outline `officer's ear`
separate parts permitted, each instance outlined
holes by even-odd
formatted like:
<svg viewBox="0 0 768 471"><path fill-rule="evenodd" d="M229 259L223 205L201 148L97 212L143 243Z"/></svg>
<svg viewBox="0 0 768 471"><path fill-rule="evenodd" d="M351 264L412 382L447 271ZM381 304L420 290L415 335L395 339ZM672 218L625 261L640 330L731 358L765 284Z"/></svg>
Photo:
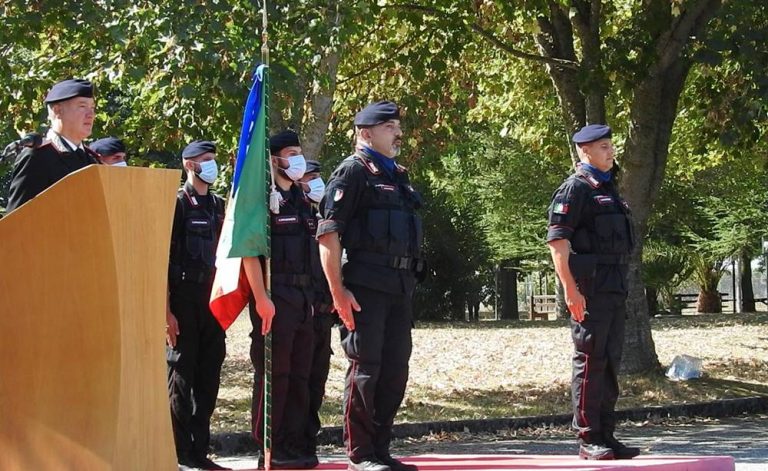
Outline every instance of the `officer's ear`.
<svg viewBox="0 0 768 471"><path fill-rule="evenodd" d="M183 159L183 167L186 171L190 171L195 172L196 170L195 162L189 159Z"/></svg>

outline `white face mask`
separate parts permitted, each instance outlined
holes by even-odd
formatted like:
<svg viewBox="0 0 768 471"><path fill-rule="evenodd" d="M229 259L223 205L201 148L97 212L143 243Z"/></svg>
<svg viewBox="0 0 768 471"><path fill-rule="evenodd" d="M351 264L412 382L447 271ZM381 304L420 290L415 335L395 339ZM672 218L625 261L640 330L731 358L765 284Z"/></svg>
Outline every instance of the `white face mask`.
<svg viewBox="0 0 768 471"><path fill-rule="evenodd" d="M325 189L325 185L322 178L318 177L306 182L309 188L309 192L307 193L307 197L311 200L315 202L320 202L323 196Z"/></svg>
<svg viewBox="0 0 768 471"><path fill-rule="evenodd" d="M200 172L195 174L204 182L209 184L209 185L214 183L217 177L218 173L218 169L217 164L215 160L206 161L200 162Z"/></svg>
<svg viewBox="0 0 768 471"><path fill-rule="evenodd" d="M297 181L303 176L306 171L306 163L305 159L303 155L296 155L285 158L278 157L282 160L288 160L289 167L285 169L281 169L289 179L293 181Z"/></svg>
<svg viewBox="0 0 768 471"><path fill-rule="evenodd" d="M110 165L110 166L119 167L127 167L127 162L123 161L122 161L115 163Z"/></svg>

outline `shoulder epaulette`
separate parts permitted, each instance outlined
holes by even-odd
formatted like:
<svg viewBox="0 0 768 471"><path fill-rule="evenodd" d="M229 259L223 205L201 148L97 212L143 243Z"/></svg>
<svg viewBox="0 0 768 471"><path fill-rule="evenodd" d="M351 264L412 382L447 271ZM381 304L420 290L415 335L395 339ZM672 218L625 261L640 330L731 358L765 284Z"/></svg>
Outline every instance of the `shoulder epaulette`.
<svg viewBox="0 0 768 471"><path fill-rule="evenodd" d="M370 159L356 152L355 157L357 161L361 162L368 172L374 175L378 175L382 172L375 163Z"/></svg>
<svg viewBox="0 0 768 471"><path fill-rule="evenodd" d="M576 172L576 176L587 182L593 189L599 188L601 186L601 182L598 180L593 176L586 173L580 172Z"/></svg>

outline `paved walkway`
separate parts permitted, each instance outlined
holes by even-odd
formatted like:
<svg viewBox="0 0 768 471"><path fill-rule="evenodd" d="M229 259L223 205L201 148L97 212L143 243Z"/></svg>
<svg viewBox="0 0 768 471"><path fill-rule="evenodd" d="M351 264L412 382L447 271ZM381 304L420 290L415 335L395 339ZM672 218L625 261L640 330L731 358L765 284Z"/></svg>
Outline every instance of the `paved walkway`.
<svg viewBox="0 0 768 471"><path fill-rule="evenodd" d="M621 439L631 445L641 447L644 454L663 455L730 455L736 459L736 471L768 471L768 415L718 419L693 419L671 420L653 424L624 423L618 433ZM513 431L496 434L455 434L442 437L426 437L418 439L400 440L393 443L393 453L404 456L422 454L468 454L543 455L576 454L575 442L568 432L561 428L530 431L525 435ZM216 460L222 464L237 469L256 469L256 457L232 457ZM344 460L343 451L336 446L322 449L321 460Z"/></svg>

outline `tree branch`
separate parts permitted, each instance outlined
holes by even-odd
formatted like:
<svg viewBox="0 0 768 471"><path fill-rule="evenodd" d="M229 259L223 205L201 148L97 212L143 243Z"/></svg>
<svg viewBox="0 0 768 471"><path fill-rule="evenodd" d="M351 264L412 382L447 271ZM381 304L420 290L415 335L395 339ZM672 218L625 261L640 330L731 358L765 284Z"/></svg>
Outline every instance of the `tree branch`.
<svg viewBox="0 0 768 471"><path fill-rule="evenodd" d="M578 63L574 61L539 55L522 51L511 46L500 39L490 31L486 30L475 21L471 23L465 22L464 26L479 35L488 42L503 51L515 57L547 64L561 68L578 69ZM436 8L423 5L403 3L382 7L385 8L394 8L418 11L433 14L437 16L444 17L449 16L449 13Z"/></svg>
<svg viewBox="0 0 768 471"><path fill-rule="evenodd" d="M404 41L388 55L372 63L355 73L338 81L337 86L340 86L346 83L369 73L373 70L390 61L412 41L410 37Z"/></svg>
<svg viewBox="0 0 768 471"><path fill-rule="evenodd" d="M678 60L682 51L689 42L690 36L697 30L701 29L704 25L721 5L721 0L700 0L689 7L680 14L665 39L660 40L659 45L659 56L658 71L664 71Z"/></svg>
<svg viewBox="0 0 768 471"><path fill-rule="evenodd" d="M484 39L498 48L511 55L519 58L549 64L556 67L578 70L579 66L578 62L552 57L547 57L518 50L503 42L490 32L484 29L476 23L469 25L471 30L477 33Z"/></svg>

